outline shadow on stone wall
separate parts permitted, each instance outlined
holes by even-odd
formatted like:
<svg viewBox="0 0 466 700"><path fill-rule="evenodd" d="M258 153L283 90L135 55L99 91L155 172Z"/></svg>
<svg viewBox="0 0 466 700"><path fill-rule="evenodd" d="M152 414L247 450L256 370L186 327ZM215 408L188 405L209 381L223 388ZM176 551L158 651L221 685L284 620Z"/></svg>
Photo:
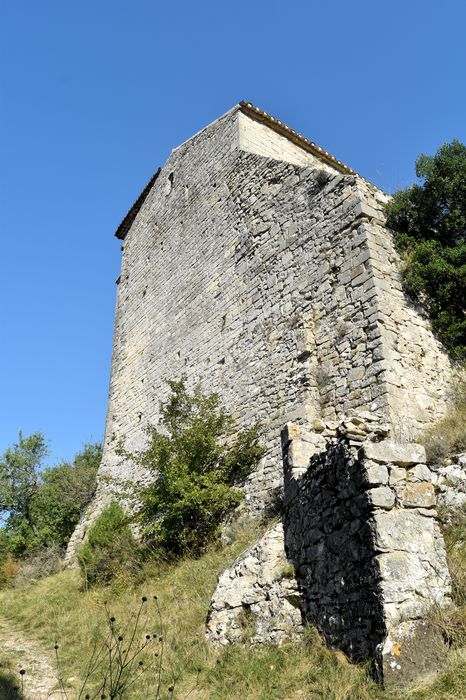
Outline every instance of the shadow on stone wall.
<svg viewBox="0 0 466 700"><path fill-rule="evenodd" d="M285 489L283 522L287 557L294 563L297 580L303 596L303 622L315 625L323 635L329 645L341 649L351 660L358 661L369 659L373 662L375 676L380 676L380 652L386 633L380 575L375 558L375 544L370 522L371 504L363 485L363 464L350 450L343 436L335 442L327 444L327 448L311 457L307 470L295 470L287 457L286 433L284 433Z"/></svg>

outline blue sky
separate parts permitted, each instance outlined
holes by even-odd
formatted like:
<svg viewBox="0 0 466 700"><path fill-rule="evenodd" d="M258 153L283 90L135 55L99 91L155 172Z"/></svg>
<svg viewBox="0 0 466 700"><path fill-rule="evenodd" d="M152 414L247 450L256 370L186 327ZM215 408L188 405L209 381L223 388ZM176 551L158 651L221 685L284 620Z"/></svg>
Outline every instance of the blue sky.
<svg viewBox="0 0 466 700"><path fill-rule="evenodd" d="M308 1L162 2L143 0L59 0L4 0L0 8L1 132L0 198L2 241L0 321L0 452L15 440L19 428L26 432L43 431L51 443L50 464L73 455L84 442L103 436L111 350L116 279L119 273L120 251L113 231L156 168L165 161L170 150L242 99L249 100L313 140L390 193L414 180L414 160L420 152L433 153L441 143L456 137L466 143L466 4L461 0L428 1Z"/></svg>

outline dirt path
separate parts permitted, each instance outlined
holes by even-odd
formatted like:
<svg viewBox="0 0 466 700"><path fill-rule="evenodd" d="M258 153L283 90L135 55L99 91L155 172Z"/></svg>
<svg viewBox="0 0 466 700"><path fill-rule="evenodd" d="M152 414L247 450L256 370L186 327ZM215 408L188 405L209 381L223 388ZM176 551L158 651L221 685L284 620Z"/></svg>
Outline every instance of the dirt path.
<svg viewBox="0 0 466 700"><path fill-rule="evenodd" d="M5 657L12 665L12 670L16 676L21 668L26 670L24 677L24 689L27 700L45 700L49 698L55 700L60 698L60 691L53 692L57 682L56 677L56 672L53 661L53 655L42 648L37 642L29 640L22 632L15 629L5 620L0 617L0 655Z"/></svg>

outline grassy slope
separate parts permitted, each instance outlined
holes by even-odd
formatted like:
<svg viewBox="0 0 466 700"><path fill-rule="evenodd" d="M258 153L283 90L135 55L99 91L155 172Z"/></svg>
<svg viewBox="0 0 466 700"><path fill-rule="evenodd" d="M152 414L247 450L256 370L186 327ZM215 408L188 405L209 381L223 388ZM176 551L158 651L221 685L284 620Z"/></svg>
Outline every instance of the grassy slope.
<svg viewBox="0 0 466 700"><path fill-rule="evenodd" d="M146 570L143 583L134 584L121 579L110 588L82 591L77 573L68 571L43 580L24 589L5 591L0 596L2 615L50 649L57 638L61 648L65 677L78 675L89 656L92 637L97 625L103 630L104 613L103 604L106 600L117 620L125 620L138 606L142 595L158 595L164 619L168 658L178 679L174 696L180 700L188 695L191 700L299 700L406 700L459 700L464 697L462 682L466 668L465 654L457 651L450 652L446 671L403 693L386 694L373 684L362 668L349 664L342 655L326 649L311 629L302 644L289 644L280 648L266 647L253 649L235 646L218 652L209 647L204 638L204 622L211 594L218 575L248 543L244 536L233 545L223 550L212 550L200 559L183 561L176 566L157 568L154 564ZM140 688L132 696L139 700L150 696ZM464 556L464 545L461 553L455 536L455 556ZM168 687L171 678L167 675L164 679L164 690ZM148 620L149 630L154 630L155 620Z"/></svg>

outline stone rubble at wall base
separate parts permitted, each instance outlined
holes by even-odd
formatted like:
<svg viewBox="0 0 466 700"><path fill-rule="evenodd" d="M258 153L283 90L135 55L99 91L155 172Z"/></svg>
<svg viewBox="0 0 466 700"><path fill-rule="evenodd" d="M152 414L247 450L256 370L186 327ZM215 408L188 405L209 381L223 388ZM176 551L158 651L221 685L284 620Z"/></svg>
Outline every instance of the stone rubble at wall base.
<svg viewBox="0 0 466 700"><path fill-rule="evenodd" d="M445 508L454 509L463 507L466 503L466 453L462 453L457 455L446 464L434 465L430 465L430 479L437 493L437 505Z"/></svg>

